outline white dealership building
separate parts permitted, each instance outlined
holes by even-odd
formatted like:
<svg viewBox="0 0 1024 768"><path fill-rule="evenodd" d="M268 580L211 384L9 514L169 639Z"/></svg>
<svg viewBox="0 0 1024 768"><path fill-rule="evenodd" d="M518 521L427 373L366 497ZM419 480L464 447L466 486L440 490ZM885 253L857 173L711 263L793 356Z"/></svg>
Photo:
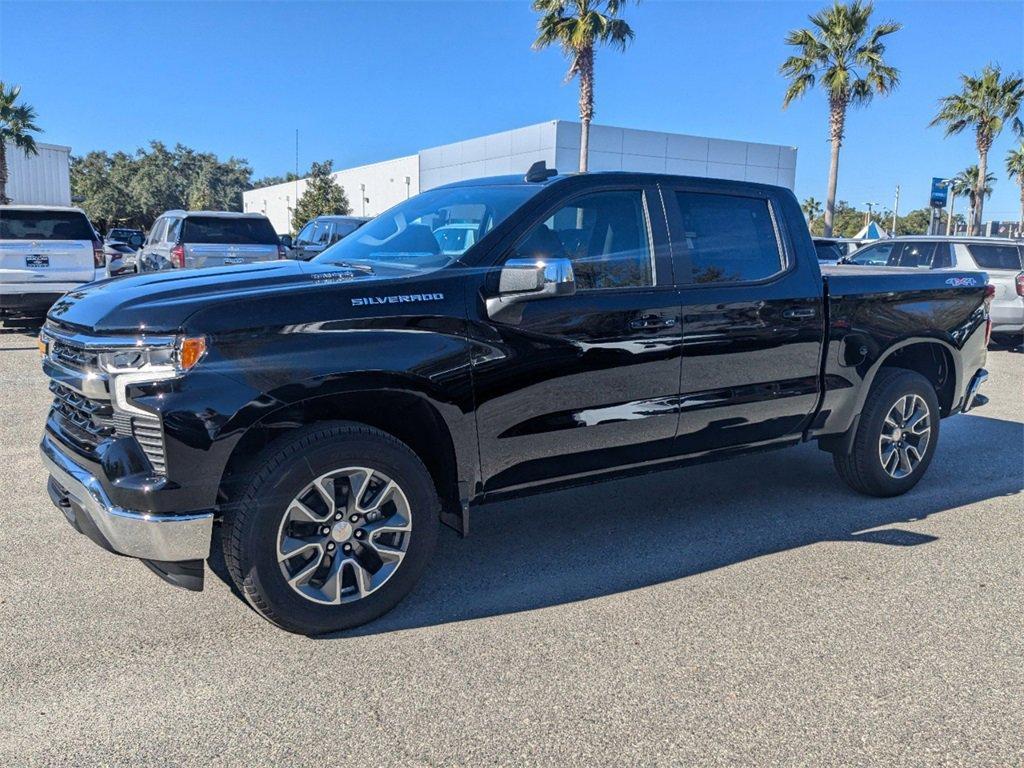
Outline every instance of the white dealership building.
<svg viewBox="0 0 1024 768"><path fill-rule="evenodd" d="M421 150L415 154L334 172L333 177L344 188L355 215L374 216L413 194L454 181L478 177L524 173L532 163L541 160L565 173L577 170L579 161L580 123L556 120ZM777 145L599 125L591 125L589 163L591 171L637 171L744 180L794 187L797 148ZM266 213L279 233L289 232L291 211L305 189L305 179L244 192L244 211Z"/></svg>
<svg viewBox="0 0 1024 768"><path fill-rule="evenodd" d="M36 142L37 154L29 155L9 141L5 146L8 168L7 195L15 204L52 205L71 205L69 165L70 147L45 143Z"/></svg>

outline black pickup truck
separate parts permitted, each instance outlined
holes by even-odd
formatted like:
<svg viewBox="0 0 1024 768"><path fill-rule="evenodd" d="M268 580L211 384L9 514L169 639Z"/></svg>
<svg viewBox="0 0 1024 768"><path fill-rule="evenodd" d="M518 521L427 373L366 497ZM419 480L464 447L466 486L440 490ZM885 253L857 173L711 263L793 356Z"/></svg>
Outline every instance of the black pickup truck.
<svg viewBox="0 0 1024 768"><path fill-rule="evenodd" d="M442 522L467 535L471 510L478 501L816 440L852 489L879 497L905 493L922 478L936 449L941 419L983 404L989 294L985 273L835 267L822 274L799 205L789 190L743 182L623 173L562 176L537 166L526 175L456 183L422 193L379 216L308 263L288 260L238 267L152 274L92 284L65 296L51 310L39 341L54 398L41 446L52 499L75 528L112 552L138 558L170 582L199 590L212 545L219 545L236 586L264 617L293 632L318 633L351 627L382 615L407 594L427 564Z"/></svg>

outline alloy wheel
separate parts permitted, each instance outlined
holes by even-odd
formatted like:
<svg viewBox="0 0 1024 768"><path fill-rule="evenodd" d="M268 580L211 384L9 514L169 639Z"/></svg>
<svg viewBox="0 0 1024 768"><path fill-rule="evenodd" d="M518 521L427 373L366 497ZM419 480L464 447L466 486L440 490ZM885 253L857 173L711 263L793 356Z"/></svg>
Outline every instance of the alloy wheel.
<svg viewBox="0 0 1024 768"><path fill-rule="evenodd" d="M408 550L412 531L412 514L406 495L395 481L377 470L363 467L347 467L325 473L306 486L286 507L278 530L277 557L282 574L292 590L308 600L323 604L342 604L365 598L382 587L398 570Z"/></svg>
<svg viewBox="0 0 1024 768"><path fill-rule="evenodd" d="M911 474L921 462L926 452L931 436L931 414L925 399L916 394L908 394L897 400L886 415L879 441L879 458L884 469L893 479L902 479Z"/></svg>

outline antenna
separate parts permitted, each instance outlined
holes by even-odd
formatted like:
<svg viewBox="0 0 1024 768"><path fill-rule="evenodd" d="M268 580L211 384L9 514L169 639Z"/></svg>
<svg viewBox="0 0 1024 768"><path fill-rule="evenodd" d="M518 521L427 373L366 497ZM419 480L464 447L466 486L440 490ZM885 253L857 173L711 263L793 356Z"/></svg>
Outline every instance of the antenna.
<svg viewBox="0 0 1024 768"><path fill-rule="evenodd" d="M557 169L548 169L546 165L546 161L542 160L534 163L530 166L524 178L527 183L537 183L545 181L549 178L558 175Z"/></svg>

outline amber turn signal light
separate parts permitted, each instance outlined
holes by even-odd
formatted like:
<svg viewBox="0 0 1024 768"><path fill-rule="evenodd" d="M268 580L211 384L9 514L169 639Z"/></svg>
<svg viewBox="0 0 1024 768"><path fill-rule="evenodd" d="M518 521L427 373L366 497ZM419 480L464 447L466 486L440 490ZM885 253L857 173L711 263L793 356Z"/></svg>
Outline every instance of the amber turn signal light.
<svg viewBox="0 0 1024 768"><path fill-rule="evenodd" d="M182 370L188 370L195 366L206 352L206 341L204 337L188 337L181 340L179 359L179 364Z"/></svg>
<svg viewBox="0 0 1024 768"><path fill-rule="evenodd" d="M39 352L42 357L46 357L47 353L47 343L41 335L37 339L37 344Z"/></svg>

